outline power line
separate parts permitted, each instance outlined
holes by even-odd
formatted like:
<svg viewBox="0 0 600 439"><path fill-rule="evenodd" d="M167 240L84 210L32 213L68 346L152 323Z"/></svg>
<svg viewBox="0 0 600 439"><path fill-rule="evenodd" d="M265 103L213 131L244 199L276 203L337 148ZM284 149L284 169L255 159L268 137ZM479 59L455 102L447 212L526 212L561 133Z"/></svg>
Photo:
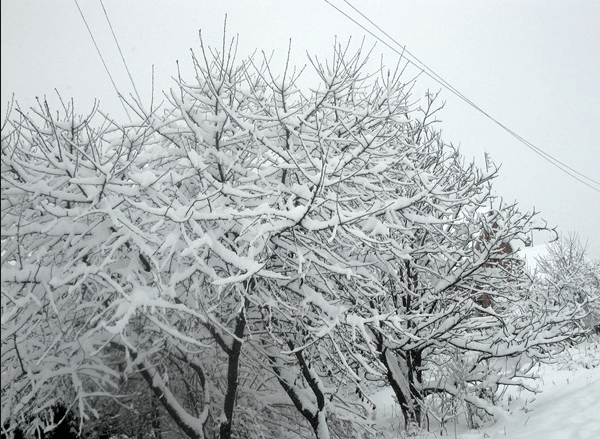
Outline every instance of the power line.
<svg viewBox="0 0 600 439"><path fill-rule="evenodd" d="M585 175L576 170L539 148L499 121L468 98L453 86L436 73L391 36L371 20L363 13L351 4L348 0L344 0L344 2L397 46L403 50L401 52L387 42L383 40L376 34L328 0L323 0L340 13L353 22L380 42L418 68L424 73L457 96L466 103L481 113L541 157L568 175L585 185L600 193L600 190L584 180L586 180L600 186L600 182Z"/></svg>
<svg viewBox="0 0 600 439"><path fill-rule="evenodd" d="M599 182L577 171L544 151L518 134L496 119L468 98L431 69L386 32L378 26L348 1L343 0L348 5L378 30L399 47L402 47L402 53L383 40L329 1L330 0L324 0L331 6L396 53L406 58L412 64L421 69L424 73L449 90L458 97L484 115L510 134L530 149L539 155L550 163L570 176L596 191L600 192L600 190L568 171L569 170L593 183L600 185ZM410 61L409 57L413 57L414 61Z"/></svg>
<svg viewBox="0 0 600 439"><path fill-rule="evenodd" d="M413 54L409 51L396 40L367 17L347 0L343 0L347 4L398 46L403 48L403 52L407 53L419 63L423 67L427 74L439 83L447 88L464 101L476 109L526 145L547 160L551 160L556 162L573 172L586 179L600 186L600 182L592 179L572 168L539 148L497 120L469 99L441 77Z"/></svg>
<svg viewBox="0 0 600 439"><path fill-rule="evenodd" d="M120 45L117 38L105 7L103 1L99 0L103 10L106 19L119 52L120 56L130 80L139 103L141 106L141 99L135 83L132 76L125 59Z"/></svg>
<svg viewBox="0 0 600 439"><path fill-rule="evenodd" d="M77 7L95 47L98 54L113 86L126 113L131 123L132 120L131 117L124 102L124 99L119 91L102 54L97 44L94 36L82 10L79 5L78 0L74 0Z"/></svg>
<svg viewBox="0 0 600 439"><path fill-rule="evenodd" d="M487 112L477 105L436 73L407 49L350 3L348 0L343 1L388 38L398 46L402 48L402 54L367 29L355 20L333 5L328 0L324 0L330 5L364 29L381 42L400 55L407 54L416 61L409 61L437 82L448 89L461 99L484 115L525 145L546 160L567 174L593 189L598 191L598 189L590 185L586 182L568 172L567 169L588 180L600 186L599 182L577 171L544 151L518 134L496 119Z"/></svg>

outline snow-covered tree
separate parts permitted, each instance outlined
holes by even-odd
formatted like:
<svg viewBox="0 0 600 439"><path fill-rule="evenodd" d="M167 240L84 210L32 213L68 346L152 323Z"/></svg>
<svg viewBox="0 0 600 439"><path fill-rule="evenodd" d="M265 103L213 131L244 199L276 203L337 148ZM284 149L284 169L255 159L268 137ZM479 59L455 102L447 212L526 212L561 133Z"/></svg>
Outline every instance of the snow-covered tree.
<svg viewBox="0 0 600 439"><path fill-rule="evenodd" d="M484 173L468 163L433 130L434 100L429 96L421 113L410 105L410 85L403 82L401 69L364 73L368 54L337 45L331 61L310 60L321 81L310 92L299 88L299 73L287 66L281 75L254 59L236 62L235 43L216 52L202 47L199 58L193 57L196 76L191 82L180 79L159 111L136 104L140 122L127 125L105 119L98 126L96 109L87 117L78 117L70 105L58 116L45 105L6 123L2 131L2 427L9 434L22 427L30 434L44 425L46 413L60 403L77 414L83 432L99 417L109 417L114 426L129 416L147 415L163 438L184 434L191 438L218 437L364 437L373 434L371 384L392 386L407 424L420 424L431 411L426 401L439 393L491 412L483 393L499 385L515 384L521 369L499 370L494 359L541 355L546 344L564 341L573 335L562 322L578 317L579 308L562 308L540 320L523 310L529 303L521 267L506 244L526 236L533 216L493 198L490 184L498 170ZM458 352L471 359L463 374L445 374L439 360Z"/></svg>
<svg viewBox="0 0 600 439"><path fill-rule="evenodd" d="M545 253L536 259L536 265L535 274L537 278L537 286L540 291L539 298L550 307L557 308L568 306L582 306L586 311L588 315L580 322L586 329L591 331L596 326L600 324L600 260L590 259L587 255L587 250L576 234L568 234L547 245Z"/></svg>

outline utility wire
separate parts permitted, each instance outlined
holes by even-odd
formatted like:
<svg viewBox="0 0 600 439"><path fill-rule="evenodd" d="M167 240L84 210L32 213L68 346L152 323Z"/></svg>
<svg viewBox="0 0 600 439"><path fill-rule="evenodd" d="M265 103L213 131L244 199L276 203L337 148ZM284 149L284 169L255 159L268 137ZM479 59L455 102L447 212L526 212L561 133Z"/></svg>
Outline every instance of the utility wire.
<svg viewBox="0 0 600 439"><path fill-rule="evenodd" d="M102 54L97 44L94 36L90 28L83 12L79 5L78 0L74 0L74 1L88 31L98 54L107 73L114 88L125 111L131 123L132 120L131 117L124 102L124 98L119 91Z"/></svg>
<svg viewBox="0 0 600 439"><path fill-rule="evenodd" d="M407 54L416 61L409 61L437 82L444 86L461 99L484 115L527 146L543 158L564 172L595 190L598 190L566 171L563 167L596 184L600 185L599 182L577 171L539 148L500 122L468 98L436 73L418 58L387 33L355 7L347 0L343 1L372 25L398 46L402 48L402 52ZM331 4L328 0L324 0L332 6L372 35L397 53L399 52L383 41L371 32L370 32L338 8Z"/></svg>
<svg viewBox="0 0 600 439"><path fill-rule="evenodd" d="M369 29L328 0L323 0L340 13L353 22L380 42L418 68L424 73L457 96L496 124L541 157L568 175L585 185L600 193L600 189L585 181L586 180L600 186L600 182L589 177L581 173L539 148L499 121L472 101L431 69L386 32L355 7L347 0L343 1L363 18L402 50L400 51L381 38Z"/></svg>
<svg viewBox="0 0 600 439"><path fill-rule="evenodd" d="M110 29L114 40L118 49L120 56L130 80L139 103L141 106L141 99L135 83L132 76L125 59L122 50L115 33L111 22L104 4L102 0L99 0Z"/></svg>
<svg viewBox="0 0 600 439"><path fill-rule="evenodd" d="M447 88L464 101L476 109L526 145L547 160L551 160L556 162L586 179L600 186L600 182L592 179L565 164L539 148L503 124L498 121L485 111L469 99L441 77L437 74L423 62L375 23L372 21L359 10L351 4L348 0L343 1L348 5L394 43L403 49L403 52L408 53L416 61L420 64L427 74L439 83Z"/></svg>

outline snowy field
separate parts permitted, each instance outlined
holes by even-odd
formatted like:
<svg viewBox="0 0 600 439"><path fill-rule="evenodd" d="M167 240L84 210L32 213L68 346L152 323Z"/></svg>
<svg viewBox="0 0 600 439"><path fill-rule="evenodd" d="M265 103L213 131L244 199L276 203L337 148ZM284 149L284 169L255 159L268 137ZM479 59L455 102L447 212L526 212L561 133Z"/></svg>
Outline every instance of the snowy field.
<svg viewBox="0 0 600 439"><path fill-rule="evenodd" d="M593 341L573 348L567 352L563 353L556 364L541 366L538 371L540 378L538 384L540 393L535 394L525 391L513 392L509 411L499 417L494 424L477 430L470 430L464 425L447 425L443 431L432 429L415 437L415 439L430 439L444 437L459 439L600 439L600 338ZM397 420L402 417L399 408L393 404L391 392L378 393L375 398L378 409L378 421L389 433L386 438L403 438Z"/></svg>

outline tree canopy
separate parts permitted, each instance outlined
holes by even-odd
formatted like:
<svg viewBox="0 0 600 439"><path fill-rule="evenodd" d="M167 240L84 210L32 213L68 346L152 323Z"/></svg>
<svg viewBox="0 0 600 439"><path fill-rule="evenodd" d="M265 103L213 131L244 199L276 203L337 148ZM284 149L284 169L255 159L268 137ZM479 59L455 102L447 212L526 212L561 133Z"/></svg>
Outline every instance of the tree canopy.
<svg viewBox="0 0 600 439"><path fill-rule="evenodd" d="M6 122L2 129L2 427L9 436L19 428L29 434L54 422L48 411L59 404L76 413L81 433L93 437L125 434L125 424L144 426L147 435L232 438L369 437L376 434L369 393L390 385L401 407L405 428L418 428L431 418L444 421L448 415L446 400L469 411L472 422L495 412L494 396L501 385L525 385L532 363L547 356L549 348L582 334L577 322L586 312L582 303L573 300L555 309L531 298L529 279L510 245L526 241L536 216L494 196L491 188L498 169L481 170L463 160L456 148L443 142L433 125L439 108L431 94L420 107L411 103L411 81L404 82L402 66L365 73L367 52L337 45L329 61L309 60L321 81L308 91L299 86L300 73L287 66L281 74L255 59L237 61L234 43L218 52L201 46L200 56L193 58L196 75L190 82L180 78L162 106L146 110L142 102L132 103L140 121L126 125L102 117L97 108L83 118L69 104L56 113L45 104Z"/></svg>

